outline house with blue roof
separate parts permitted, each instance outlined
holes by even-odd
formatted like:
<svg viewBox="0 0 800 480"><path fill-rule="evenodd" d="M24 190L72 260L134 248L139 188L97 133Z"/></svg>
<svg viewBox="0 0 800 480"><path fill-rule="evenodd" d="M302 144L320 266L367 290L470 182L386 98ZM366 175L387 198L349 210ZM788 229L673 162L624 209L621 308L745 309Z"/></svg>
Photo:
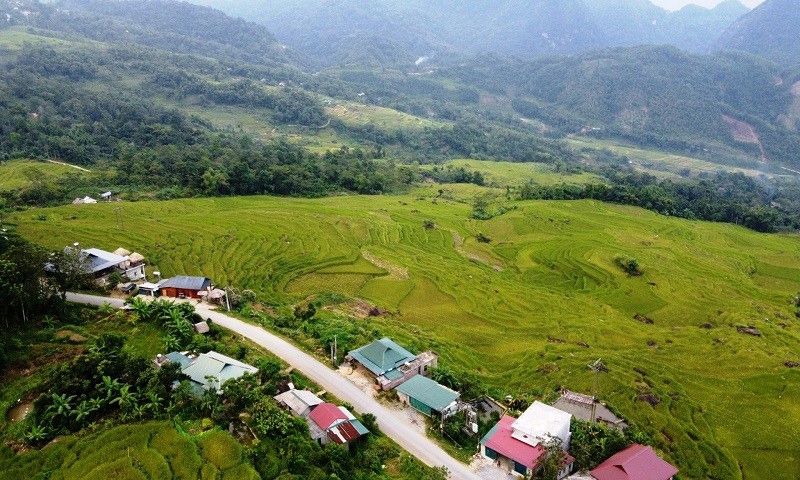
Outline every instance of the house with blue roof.
<svg viewBox="0 0 800 480"><path fill-rule="evenodd" d="M195 356L190 356L184 353L174 352L157 356L155 362L159 367L167 363L179 363L181 373L188 376L195 394L201 395L208 390L212 390L222 394L222 388L226 381L239 378L246 374L258 374L258 368L213 351Z"/></svg>
<svg viewBox="0 0 800 480"><path fill-rule="evenodd" d="M375 378L377 388L386 391L390 390L419 374L427 375L430 369L436 367L439 356L429 350L419 355L415 355L388 338L383 338L349 352L345 359L368 375Z"/></svg>

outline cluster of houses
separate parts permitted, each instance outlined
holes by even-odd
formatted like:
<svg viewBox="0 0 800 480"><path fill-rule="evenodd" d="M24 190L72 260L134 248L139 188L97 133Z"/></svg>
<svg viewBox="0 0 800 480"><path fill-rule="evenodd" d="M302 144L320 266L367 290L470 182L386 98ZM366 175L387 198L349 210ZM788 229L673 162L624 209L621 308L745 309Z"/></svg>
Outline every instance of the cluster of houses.
<svg viewBox="0 0 800 480"><path fill-rule="evenodd" d="M123 281L134 282L124 288L125 293L131 293L137 289L139 295L155 297L187 298L204 299L210 301L221 302L225 297L225 291L218 289L212 288L212 280L206 277L192 276L177 276L152 282L146 282L146 272L145 257L137 252L131 252L121 247L111 253L97 248L79 249L80 260L86 273L92 275L96 282L102 285L107 284L114 273L118 273ZM70 252L79 247L76 243L75 247L67 247L65 251ZM158 272L153 272L158 276Z"/></svg>
<svg viewBox="0 0 800 480"><path fill-rule="evenodd" d="M663 460L649 447L635 444L612 456L590 472L579 473L571 476L574 459L568 452L571 436L570 429L575 403L590 398L593 417L597 409L594 398L565 391L557 405L564 405L559 408L536 401L517 418L504 415L480 441L480 454L506 473L524 477L531 475L546 457L548 442L558 438L566 457L558 478L570 480L670 480L679 470ZM415 355L388 338L383 338L349 352L345 359L364 374L374 379L376 390L385 391L394 389L402 402L427 415L444 419L470 406L460 401L460 394L428 378L427 374L437 366L438 355L430 351ZM595 419L620 428L625 425L601 404L605 417Z"/></svg>
<svg viewBox="0 0 800 480"><path fill-rule="evenodd" d="M679 470L663 460L649 447L635 444L614 455L591 471L571 475L574 459L568 453L570 438L570 425L575 405L590 402L593 421L596 407L594 398L566 392L554 407L536 401L517 418L505 415L480 441L480 454L504 471L521 476L529 476L547 456L546 444L556 437L560 442L566 458L558 478L570 480L670 480ZM349 352L345 358L354 368L373 380L377 391L395 390L400 400L427 416L445 419L471 406L462 402L459 393L428 378L428 373L437 366L438 355L431 350L415 355L388 338L383 338ZM100 283L106 283L114 272L133 282L138 282L139 295L219 300L225 296L225 291L213 289L211 279L204 277L178 276L153 283L146 282L144 256L121 248L113 252L92 248L79 251L85 269ZM290 384L290 389L274 397L278 404L306 421L313 439L324 445L330 442L346 447L369 432L353 414L344 407L325 402L312 392L296 389ZM179 363L182 372L191 380L193 389L199 394L211 390L219 392L226 381L259 372L257 368L213 351L194 356L187 353L175 352L157 356L155 363L160 366L169 362ZM612 418L613 412L607 411L602 421L619 428L625 427L621 419Z"/></svg>
<svg viewBox="0 0 800 480"><path fill-rule="evenodd" d="M332 442L338 445L347 447L355 441L369 433L366 428L347 408L324 401L310 391L295 389L293 385L289 384L290 389L274 397L278 404L296 416L302 418L307 422L311 438L322 445Z"/></svg>

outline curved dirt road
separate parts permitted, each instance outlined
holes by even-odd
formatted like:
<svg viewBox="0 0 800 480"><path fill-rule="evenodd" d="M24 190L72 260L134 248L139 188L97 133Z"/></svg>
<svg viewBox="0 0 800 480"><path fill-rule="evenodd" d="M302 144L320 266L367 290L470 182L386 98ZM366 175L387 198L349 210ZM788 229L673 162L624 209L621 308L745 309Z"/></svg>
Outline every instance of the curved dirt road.
<svg viewBox="0 0 800 480"><path fill-rule="evenodd" d="M405 420L379 403L352 383L313 357L282 339L259 327L228 316L202 305L195 305L197 312L204 318L209 318L218 325L251 340L274 354L329 392L338 398L353 405L357 412L375 414L381 430L412 455L428 465L436 467L445 466L449 472L450 478L460 480L479 480L478 476L465 465L450 456L435 443L406 424ZM123 300L80 294L69 293L66 299L73 302L97 305L108 303L117 308L122 307Z"/></svg>

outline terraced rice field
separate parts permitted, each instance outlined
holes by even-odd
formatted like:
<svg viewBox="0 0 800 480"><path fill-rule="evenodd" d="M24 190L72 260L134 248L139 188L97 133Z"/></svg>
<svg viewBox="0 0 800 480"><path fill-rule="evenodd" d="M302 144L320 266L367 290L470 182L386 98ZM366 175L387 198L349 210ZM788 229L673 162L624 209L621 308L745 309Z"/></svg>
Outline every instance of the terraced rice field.
<svg viewBox="0 0 800 480"><path fill-rule="evenodd" d="M68 174L86 174L77 169L66 165L19 159L0 163L0 190L10 190L26 186L31 182L31 178L42 179L42 177L51 179Z"/></svg>
<svg viewBox="0 0 800 480"><path fill-rule="evenodd" d="M732 225L688 221L660 216L642 209L591 202L518 202L518 209L489 221L469 220L471 205L416 193L409 196L383 197L345 196L314 200L259 197L147 202L28 210L8 217L25 237L55 249L75 242L112 250L122 246L142 252L163 275L191 274L211 276L218 284L253 289L267 302L288 303L325 290L366 298L397 315L369 320L413 350L435 348L449 366L477 373L497 394L522 393L547 397L559 386L589 393L593 380L586 365L601 357L610 370L600 379L600 394L611 406L653 435L655 443L682 469L681 478L772 478L779 471L787 478L800 478L800 422L800 371L786 367L784 361L800 361L800 325L790 301L800 290L800 237L758 234ZM613 263L617 254L637 258L645 274L629 278ZM760 338L739 333L736 326L752 326L761 331ZM661 401L656 406L636 399L646 393ZM474 240L479 231L493 240L487 245ZM124 218L124 230L117 227L116 206ZM434 230L422 227L427 218L437 222ZM636 314L652 319L652 325L633 319ZM457 235L464 243L455 249Z"/></svg>
<svg viewBox="0 0 800 480"><path fill-rule="evenodd" d="M18 456L10 452L0 452L0 466L3 478L18 479L49 478L65 480L173 480L218 479L256 480L260 476L242 460L242 447L233 437L222 431L207 432L196 438L180 434L170 422L150 422L145 424L121 426L83 437L71 436L60 438L43 449Z"/></svg>
<svg viewBox="0 0 800 480"><path fill-rule="evenodd" d="M551 185L563 183L575 184L604 183L604 179L588 173L574 174L558 174L554 169L554 165L539 163L501 162L495 161L485 161L470 159L456 159L447 162L446 164L457 168L462 167L470 171L480 171L484 176L487 184L503 187L508 186L520 186L532 181L544 185Z"/></svg>

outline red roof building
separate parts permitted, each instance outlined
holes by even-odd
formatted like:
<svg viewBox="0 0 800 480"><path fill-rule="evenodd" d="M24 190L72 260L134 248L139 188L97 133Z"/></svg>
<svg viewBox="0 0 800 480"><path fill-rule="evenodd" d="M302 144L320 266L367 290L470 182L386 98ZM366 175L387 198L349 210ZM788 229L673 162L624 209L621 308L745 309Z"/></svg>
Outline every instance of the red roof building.
<svg viewBox="0 0 800 480"><path fill-rule="evenodd" d="M545 453L545 449L541 444L534 446L516 439L512 437L513 431L511 425L517 420L509 416L503 416L493 431L488 433L484 446L499 454L527 467L527 469L533 469L538 463L540 459Z"/></svg>
<svg viewBox="0 0 800 480"><path fill-rule="evenodd" d="M591 475L598 480L669 480L678 472L676 468L659 457L651 447L637 444L633 444L608 459L591 471Z"/></svg>
<svg viewBox="0 0 800 480"><path fill-rule="evenodd" d="M308 416L309 425L312 437L323 445L330 441L340 445L346 445L369 432L348 410L330 403L323 403L316 406Z"/></svg>
<svg viewBox="0 0 800 480"><path fill-rule="evenodd" d="M344 421L348 420L347 416L336 405L329 403L321 403L310 413L309 417L323 430L327 430L333 426Z"/></svg>
<svg viewBox="0 0 800 480"><path fill-rule="evenodd" d="M530 475L537 467L547 454L545 447L538 441L526 441L519 439L515 432L514 424L519 420L509 416L503 416L500 420L481 440L481 454L495 462L497 466L509 472L522 476ZM566 457L563 469L558 476L559 480L568 475L575 459L565 452Z"/></svg>

